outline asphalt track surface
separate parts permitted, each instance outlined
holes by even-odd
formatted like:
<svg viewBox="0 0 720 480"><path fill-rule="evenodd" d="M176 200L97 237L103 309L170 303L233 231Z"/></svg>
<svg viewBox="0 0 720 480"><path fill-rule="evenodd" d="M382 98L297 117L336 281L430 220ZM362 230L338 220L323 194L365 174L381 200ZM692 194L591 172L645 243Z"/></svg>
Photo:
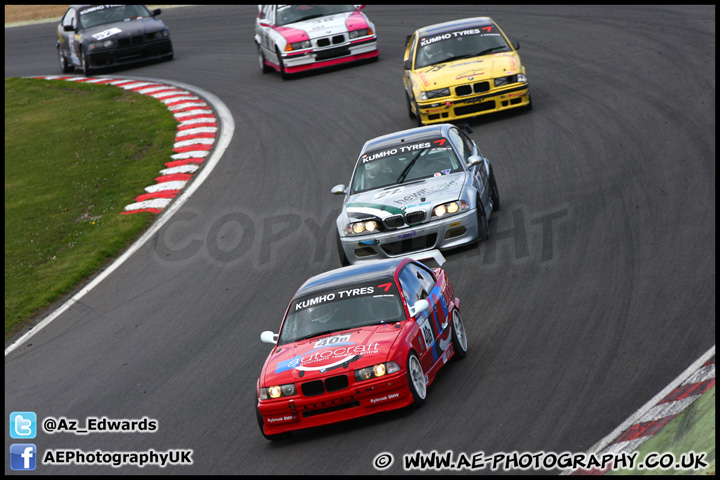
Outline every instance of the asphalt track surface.
<svg viewBox="0 0 720 480"><path fill-rule="evenodd" d="M402 455L417 452L584 452L659 392L715 343L715 6L493 6L425 6L368 6L365 11L377 23L381 60L283 81L278 74L261 74L252 40L255 6L189 7L167 10L162 17L172 30L176 59L108 73L195 85L223 99L237 124L233 141L211 176L166 226L98 287L5 359L5 419L11 411L35 411L41 418L157 419L159 430L153 433L41 434L35 441L40 451L62 448L111 451L192 449L194 465L173 467L39 466L35 473L373 474L376 454L389 451L396 459L384 473L403 473ZM371 137L414 126L406 112L400 76L404 39L413 29L431 23L478 15L492 16L519 45L531 84L534 108L530 113L507 113L470 121L473 137L493 163L503 207L491 217L491 238L481 246L447 254L446 268L457 290L469 340L469 357L446 368L432 386L422 409L380 415L295 434L289 442L269 443L259 433L253 409L256 379L270 347L258 341L261 330L277 329L290 297L307 277L339 266L332 228L342 200L328 193L333 185L347 182L360 146ZM5 29L5 77L57 74L53 24Z"/></svg>

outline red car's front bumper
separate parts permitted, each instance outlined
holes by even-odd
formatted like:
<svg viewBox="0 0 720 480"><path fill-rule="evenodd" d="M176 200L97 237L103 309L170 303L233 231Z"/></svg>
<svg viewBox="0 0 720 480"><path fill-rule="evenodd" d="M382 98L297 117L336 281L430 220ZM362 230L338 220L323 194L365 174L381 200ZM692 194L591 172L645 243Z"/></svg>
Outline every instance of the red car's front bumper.
<svg viewBox="0 0 720 480"><path fill-rule="evenodd" d="M374 379L352 384L347 388L335 392L309 397L297 395L290 399L258 400L258 409L262 418L263 428L266 435L274 435L296 430L328 424L404 407L412 403L413 397L408 386L407 372L403 370L394 374Z"/></svg>

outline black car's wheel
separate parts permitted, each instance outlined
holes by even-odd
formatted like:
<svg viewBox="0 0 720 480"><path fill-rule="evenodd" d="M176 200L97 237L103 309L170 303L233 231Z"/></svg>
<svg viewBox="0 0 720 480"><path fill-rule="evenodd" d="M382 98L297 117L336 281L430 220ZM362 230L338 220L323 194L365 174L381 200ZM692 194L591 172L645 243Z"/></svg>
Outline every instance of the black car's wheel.
<svg viewBox="0 0 720 480"><path fill-rule="evenodd" d="M454 309L452 316L452 338L454 353L454 358L461 359L465 358L467 354L467 338L463 322L457 309Z"/></svg>
<svg viewBox="0 0 720 480"><path fill-rule="evenodd" d="M348 266L351 264L350 263L346 256L343 248L342 245L339 234L336 234L336 238L337 248L339 259L342 266Z"/></svg>
<svg viewBox="0 0 720 480"><path fill-rule="evenodd" d="M269 73L273 71L273 69L265 63L265 59L264 55L262 51L262 47L258 44L258 57L259 63L261 70L263 74Z"/></svg>
<svg viewBox="0 0 720 480"><path fill-rule="evenodd" d="M74 68L73 66L68 64L67 60L64 55L60 46L57 47L58 59L60 68L63 73L68 73L73 72Z"/></svg>
<svg viewBox="0 0 720 480"><path fill-rule="evenodd" d="M477 202L477 209L476 207L477 215L478 241L479 242L486 240L489 236L489 226L487 217L485 211L484 207L480 199L478 197Z"/></svg>
<svg viewBox="0 0 720 480"><path fill-rule="evenodd" d="M425 383L425 376L418 358L414 352L411 352L408 357L407 364L407 370L409 386L411 392L414 400L411 406L415 408L422 406L425 402L427 393L427 387Z"/></svg>
<svg viewBox="0 0 720 480"><path fill-rule="evenodd" d="M489 183L491 190L491 196L493 204L493 210L497 212L500 208L500 203L499 192L493 170L492 165L490 165Z"/></svg>
<svg viewBox="0 0 720 480"><path fill-rule="evenodd" d="M409 118L413 120L417 118L416 114L413 112L411 103L410 98L409 98L406 93L405 97L406 99L406 104Z"/></svg>
<svg viewBox="0 0 720 480"><path fill-rule="evenodd" d="M269 435L264 432L263 425L263 419L258 408L256 404L255 410L256 408L256 417L258 422L259 428L263 436L268 440L274 441L279 440L285 440L291 436L292 432L286 432L279 434Z"/></svg>
<svg viewBox="0 0 720 480"><path fill-rule="evenodd" d="M82 59L82 69L83 75L87 77L90 76L90 68L89 59L87 55L87 53L83 52L81 57Z"/></svg>

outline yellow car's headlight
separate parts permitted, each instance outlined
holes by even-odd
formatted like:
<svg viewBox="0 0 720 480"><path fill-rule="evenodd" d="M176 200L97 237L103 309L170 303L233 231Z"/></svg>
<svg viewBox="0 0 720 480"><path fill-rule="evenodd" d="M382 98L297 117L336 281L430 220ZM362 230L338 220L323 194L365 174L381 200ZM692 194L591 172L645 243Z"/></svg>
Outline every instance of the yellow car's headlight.
<svg viewBox="0 0 720 480"><path fill-rule="evenodd" d="M518 74L500 77L494 79L494 83L495 87L503 86L514 83L527 83L527 78L525 74L520 73Z"/></svg>
<svg viewBox="0 0 720 480"><path fill-rule="evenodd" d="M450 95L450 88L442 88L440 89L425 91L420 92L419 97L420 100L426 100L448 96Z"/></svg>

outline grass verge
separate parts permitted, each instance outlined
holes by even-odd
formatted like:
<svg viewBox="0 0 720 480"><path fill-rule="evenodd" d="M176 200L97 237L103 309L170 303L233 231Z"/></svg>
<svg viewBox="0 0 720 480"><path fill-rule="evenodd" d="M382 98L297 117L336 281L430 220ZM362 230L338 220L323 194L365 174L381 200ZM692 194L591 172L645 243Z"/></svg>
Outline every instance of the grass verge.
<svg viewBox="0 0 720 480"><path fill-rule="evenodd" d="M637 463L644 463L649 460L651 465L660 465L653 469L639 469L641 468L612 470L605 475L715 475L715 387L712 387L699 398L666 425L662 430L642 444L638 450ZM694 464L691 460L701 458L708 467L697 469L682 468L682 463L689 465ZM669 462L669 468L663 468L665 460Z"/></svg>
<svg viewBox="0 0 720 480"><path fill-rule="evenodd" d="M171 113L157 100L111 86L33 79L5 78L5 337L6 341L24 325L74 289L132 242L156 218L152 213L125 215L119 213L151 184L169 158L177 125Z"/></svg>

